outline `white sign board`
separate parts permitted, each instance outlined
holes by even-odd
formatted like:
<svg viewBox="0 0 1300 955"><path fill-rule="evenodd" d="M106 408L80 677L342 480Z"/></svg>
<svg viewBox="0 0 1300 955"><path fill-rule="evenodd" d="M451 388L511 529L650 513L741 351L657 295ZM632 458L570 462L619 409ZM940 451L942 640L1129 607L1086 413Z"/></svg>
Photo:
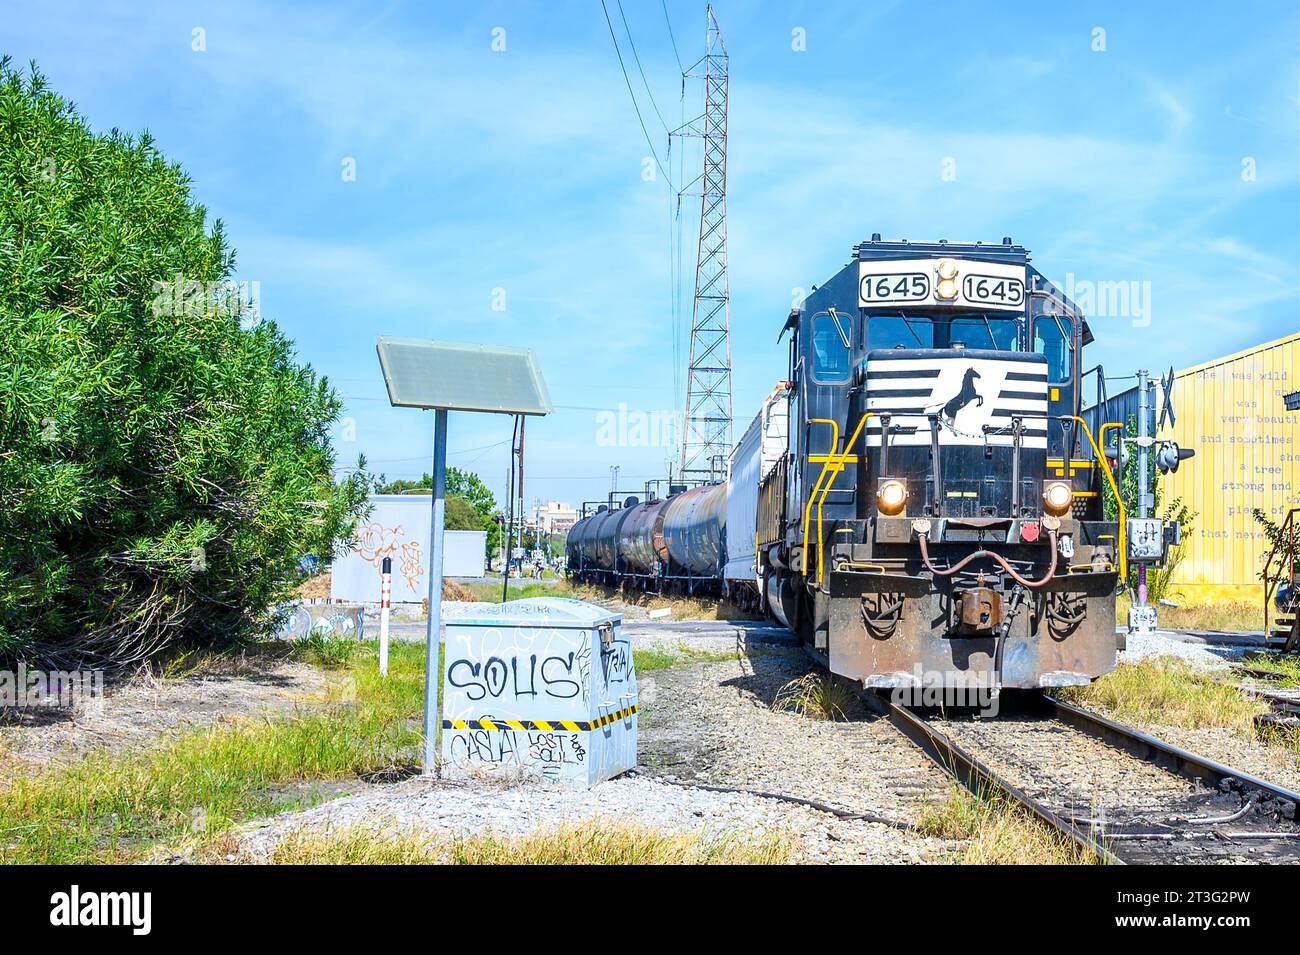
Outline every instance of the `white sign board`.
<svg viewBox="0 0 1300 955"><path fill-rule="evenodd" d="M941 306L984 311L1024 311L1026 269L1021 266L953 258L933 258L861 261L859 265L859 307ZM941 287L946 278L950 283Z"/></svg>
<svg viewBox="0 0 1300 955"><path fill-rule="evenodd" d="M428 495L371 495L370 502L373 506L370 516L359 524L353 539L332 564L330 599L353 603L379 602L382 565L384 557L392 558L392 602L397 603L418 603L428 596L428 542L430 538L431 500ZM486 531L448 531L445 535L444 577L479 577L485 574Z"/></svg>

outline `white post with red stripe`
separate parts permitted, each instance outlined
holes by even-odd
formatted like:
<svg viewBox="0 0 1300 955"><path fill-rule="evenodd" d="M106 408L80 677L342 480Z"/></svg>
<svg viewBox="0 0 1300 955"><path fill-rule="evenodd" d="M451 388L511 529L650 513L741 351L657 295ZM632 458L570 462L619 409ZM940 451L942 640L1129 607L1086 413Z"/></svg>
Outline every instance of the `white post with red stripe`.
<svg viewBox="0 0 1300 955"><path fill-rule="evenodd" d="M382 676L386 676L388 671L388 654L391 601L391 557L384 557L382 564L381 585L381 604L379 650L379 671Z"/></svg>

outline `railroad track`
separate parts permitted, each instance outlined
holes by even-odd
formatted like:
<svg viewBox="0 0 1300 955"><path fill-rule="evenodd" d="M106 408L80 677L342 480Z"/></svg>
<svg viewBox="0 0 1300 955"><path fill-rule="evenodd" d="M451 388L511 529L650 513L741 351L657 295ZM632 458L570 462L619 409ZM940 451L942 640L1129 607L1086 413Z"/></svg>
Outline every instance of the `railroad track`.
<svg viewBox="0 0 1300 955"><path fill-rule="evenodd" d="M915 710L873 691L861 690L862 698L964 787L982 797L995 792L1011 800L1072 843L1096 854L1104 863L1300 862L1300 794L1158 739L1139 730L1051 697L1042 697L1031 720L1008 724L1003 717L982 722L984 740L971 742L923 717ZM1162 780L1155 793L1132 792L1132 803L1098 812L1090 805L1079 811L1078 800L1025 770L1025 756L1033 757L1033 749L1021 750L1026 724L1041 729L1050 736L1046 763L1068 762L1069 749L1062 734L1074 734L1148 774ZM988 742L1009 726L1015 727L1001 747ZM808 650L814 660L825 667L821 654Z"/></svg>
<svg viewBox="0 0 1300 955"><path fill-rule="evenodd" d="M979 732L962 733L963 723L930 721L906 706L880 699L887 716L905 735L969 789L979 794L1002 793L1073 843L1090 850L1109 863L1257 861L1300 862L1299 793L1166 743L1141 731L1064 702L1045 697L1039 714L1003 723L1003 717L978 724ZM1082 803L1060 780L1079 768L1111 777L1120 787L1099 803L1097 792ZM1035 746L1029 742L1034 735L1041 737Z"/></svg>

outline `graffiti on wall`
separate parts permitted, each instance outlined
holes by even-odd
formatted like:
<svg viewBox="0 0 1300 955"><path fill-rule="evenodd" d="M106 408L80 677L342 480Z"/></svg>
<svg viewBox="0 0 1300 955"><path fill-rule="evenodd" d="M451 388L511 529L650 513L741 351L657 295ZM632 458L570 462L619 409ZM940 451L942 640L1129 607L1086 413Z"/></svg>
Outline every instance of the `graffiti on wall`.
<svg viewBox="0 0 1300 955"><path fill-rule="evenodd" d="M392 558L395 566L411 590L416 590L424 572L421 564L422 552L419 540L404 540L406 532L401 524L387 528L377 521L358 528L353 549L361 558L373 566L377 575L382 575L382 565L385 557Z"/></svg>

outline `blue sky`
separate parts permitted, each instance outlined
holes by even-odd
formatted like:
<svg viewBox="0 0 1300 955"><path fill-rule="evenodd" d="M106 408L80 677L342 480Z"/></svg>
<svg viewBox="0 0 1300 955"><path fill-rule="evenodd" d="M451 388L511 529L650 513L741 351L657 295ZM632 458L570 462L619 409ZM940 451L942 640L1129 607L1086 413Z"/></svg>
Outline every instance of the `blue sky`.
<svg viewBox="0 0 1300 955"><path fill-rule="evenodd" d="M8 3L0 47L20 64L31 58L97 129L151 130L165 154L191 173L195 197L225 222L243 280L259 282L262 308L348 399L336 444L342 466L362 452L389 477L419 475L430 457L432 415L388 407L373 347L379 333L533 346L558 410L528 426L526 496L577 502L605 495L613 463L629 489L663 473L671 446L606 446L599 438L602 412L668 413L682 405L683 322L674 340L670 185L642 178L646 147L598 0L543 3L41 3ZM1057 282L1128 282L1148 291L1145 316L1096 316L1090 357L1113 374L1188 365L1300 330L1300 13L1294 3L1175 4L749 3L721 1L715 5L731 58L729 201L735 415L739 434L786 365L776 336L798 289L826 280L847 261L851 245L877 231L890 238L996 241L1006 234L1032 249L1035 264ZM682 102L680 73L659 0L622 3L657 108L669 127L698 111L702 90L691 83ZM453 415L449 463L477 470L500 495L508 462L509 419ZM666 3L681 58L689 65L704 52L704 3ZM666 135L638 74L614 0L607 2L654 147L666 162ZM699 207L686 202L680 234L690 253ZM691 255L685 255L684 307L688 327Z"/></svg>

